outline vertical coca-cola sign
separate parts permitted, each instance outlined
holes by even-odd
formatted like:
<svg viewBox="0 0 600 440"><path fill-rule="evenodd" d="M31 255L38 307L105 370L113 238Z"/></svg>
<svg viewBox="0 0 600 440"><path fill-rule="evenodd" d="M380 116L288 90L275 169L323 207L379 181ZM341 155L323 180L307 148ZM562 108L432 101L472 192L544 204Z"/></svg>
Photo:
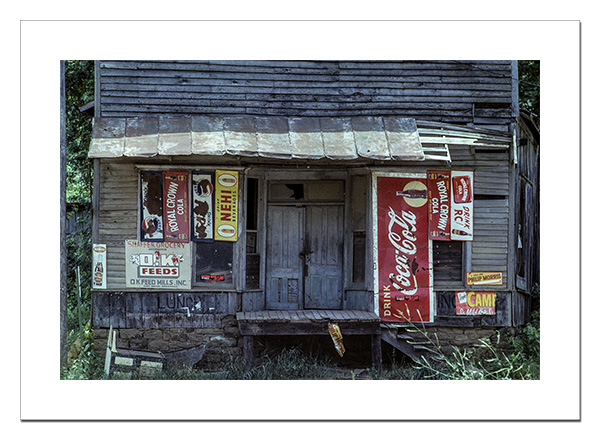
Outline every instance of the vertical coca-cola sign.
<svg viewBox="0 0 600 440"><path fill-rule="evenodd" d="M382 321L409 322L431 322L433 318L432 300L428 221L428 203L427 176L418 174L374 173L373 177L374 199L373 221L375 229L374 243L376 308Z"/></svg>

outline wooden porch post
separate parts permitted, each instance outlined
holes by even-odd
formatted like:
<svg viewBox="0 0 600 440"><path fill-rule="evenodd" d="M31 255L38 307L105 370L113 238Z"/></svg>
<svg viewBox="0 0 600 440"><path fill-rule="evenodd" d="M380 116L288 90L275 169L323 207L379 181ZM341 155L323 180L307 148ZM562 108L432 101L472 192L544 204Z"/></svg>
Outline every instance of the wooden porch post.
<svg viewBox="0 0 600 440"><path fill-rule="evenodd" d="M381 334L372 334L371 338L372 346L372 356L373 368L380 370L382 366L382 359L381 338Z"/></svg>
<svg viewBox="0 0 600 440"><path fill-rule="evenodd" d="M250 370L254 365L254 359L253 340L253 336L248 336L243 336L244 348L244 352L245 366L246 370Z"/></svg>

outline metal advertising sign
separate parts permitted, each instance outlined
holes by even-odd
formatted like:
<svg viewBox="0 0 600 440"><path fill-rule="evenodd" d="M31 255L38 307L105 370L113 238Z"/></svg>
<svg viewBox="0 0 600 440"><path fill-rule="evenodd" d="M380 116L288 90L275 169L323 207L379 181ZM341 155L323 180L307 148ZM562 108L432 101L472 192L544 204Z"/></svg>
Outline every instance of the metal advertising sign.
<svg viewBox="0 0 600 440"><path fill-rule="evenodd" d="M215 240L236 242L238 238L238 185L239 175L238 171L222 170L215 170L216 184L215 209Z"/></svg>
<svg viewBox="0 0 600 440"><path fill-rule="evenodd" d="M432 276L429 240L428 235L428 203L427 176L419 174L373 173L374 200L373 221L375 232L374 246L375 266L374 284L376 295L375 300L376 308L382 321L419 322L429 322L433 321Z"/></svg>
<svg viewBox="0 0 600 440"><path fill-rule="evenodd" d="M450 219L451 211L450 171L427 171L427 181L429 196L429 238L433 240L450 240L450 229L451 223Z"/></svg>
<svg viewBox="0 0 600 440"><path fill-rule="evenodd" d="M455 296L456 310L457 315L495 315L496 299L496 292L486 292L464 291L462 292L456 292Z"/></svg>
<svg viewBox="0 0 600 440"><path fill-rule="evenodd" d="M451 240L473 241L473 171L453 171L451 172L452 178L452 191L451 214Z"/></svg>
<svg viewBox="0 0 600 440"><path fill-rule="evenodd" d="M107 252L107 248L105 244L93 244L92 247L93 252L92 269L92 287L95 289L106 289L106 270Z"/></svg>
<svg viewBox="0 0 600 440"><path fill-rule="evenodd" d="M503 281L502 272L467 272L467 285L502 285Z"/></svg>
<svg viewBox="0 0 600 440"><path fill-rule="evenodd" d="M192 177L193 211L193 236L194 240L203 241L212 241L214 237L214 176L212 172L198 172L194 171Z"/></svg>
<svg viewBox="0 0 600 440"><path fill-rule="evenodd" d="M160 243L131 240L125 240L126 264L126 279L127 287L134 288L191 289L191 256L189 243L165 242Z"/></svg>
<svg viewBox="0 0 600 440"><path fill-rule="evenodd" d="M141 231L140 236L142 241L163 241L164 237L163 220L163 196L162 173L158 172L142 171L141 174L141 226L140 224Z"/></svg>
<svg viewBox="0 0 600 440"><path fill-rule="evenodd" d="M170 242L189 242L189 219L188 196L188 171L165 171L163 175L165 231L165 241Z"/></svg>

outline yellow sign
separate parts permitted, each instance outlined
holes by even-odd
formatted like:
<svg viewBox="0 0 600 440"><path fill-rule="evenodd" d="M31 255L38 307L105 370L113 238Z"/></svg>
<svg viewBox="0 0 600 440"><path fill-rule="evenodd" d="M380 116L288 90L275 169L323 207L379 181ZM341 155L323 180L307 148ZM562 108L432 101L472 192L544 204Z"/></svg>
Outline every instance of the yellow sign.
<svg viewBox="0 0 600 440"><path fill-rule="evenodd" d="M501 272L467 272L467 285L502 285L503 281Z"/></svg>
<svg viewBox="0 0 600 440"><path fill-rule="evenodd" d="M235 242L238 238L238 221L239 175L238 171L222 170L215 170L215 177L216 182L215 189L215 224L214 239L220 241L230 241Z"/></svg>

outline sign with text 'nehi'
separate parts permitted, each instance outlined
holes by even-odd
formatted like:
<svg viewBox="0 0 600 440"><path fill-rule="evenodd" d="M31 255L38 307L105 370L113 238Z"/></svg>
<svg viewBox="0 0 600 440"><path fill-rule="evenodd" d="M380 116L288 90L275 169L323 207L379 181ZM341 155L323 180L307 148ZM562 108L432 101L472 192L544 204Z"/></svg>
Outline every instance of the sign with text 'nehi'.
<svg viewBox="0 0 600 440"><path fill-rule="evenodd" d="M230 241L235 242L238 238L238 185L239 175L238 171L224 170L215 170L215 177L216 182L215 189L215 240L222 241Z"/></svg>

